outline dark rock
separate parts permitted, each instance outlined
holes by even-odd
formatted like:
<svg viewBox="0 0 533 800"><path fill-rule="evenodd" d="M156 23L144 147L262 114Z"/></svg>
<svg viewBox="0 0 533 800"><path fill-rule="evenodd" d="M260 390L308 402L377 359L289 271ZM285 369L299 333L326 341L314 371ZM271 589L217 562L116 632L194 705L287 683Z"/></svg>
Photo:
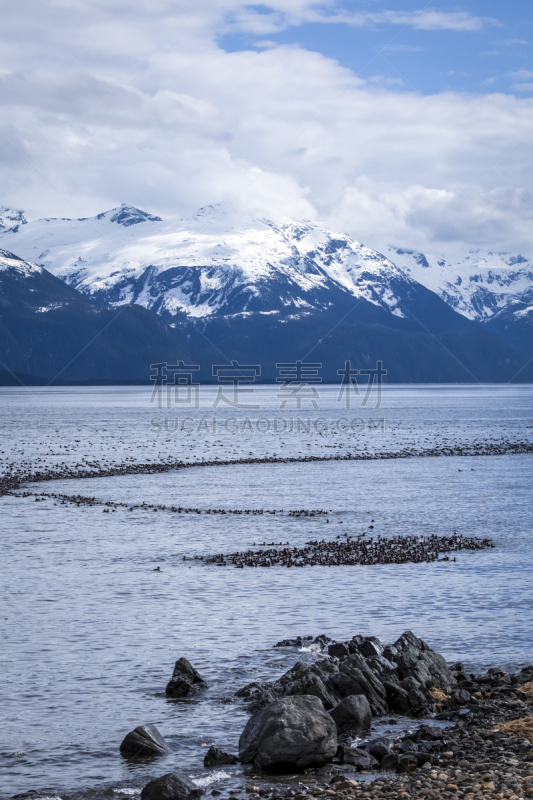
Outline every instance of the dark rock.
<svg viewBox="0 0 533 800"><path fill-rule="evenodd" d="M375 637L365 637L363 641L359 646L359 649L362 655L366 658L377 656L381 655L383 648L380 641Z"/></svg>
<svg viewBox="0 0 533 800"><path fill-rule="evenodd" d="M415 753L411 753L408 755L413 755L416 757L418 766L420 767L427 763L432 764L436 762L436 758L429 753L422 751L418 751Z"/></svg>
<svg viewBox="0 0 533 800"><path fill-rule="evenodd" d="M343 658L344 656L349 655L349 649L345 644L341 643L335 643L328 646L328 654L335 657L339 658Z"/></svg>
<svg viewBox="0 0 533 800"><path fill-rule="evenodd" d="M356 635L347 643L350 654L356 653L360 653L360 645L364 642L364 637L361 635Z"/></svg>
<svg viewBox="0 0 533 800"><path fill-rule="evenodd" d="M127 734L120 746L120 752L127 757L147 757L161 755L170 751L164 739L154 725L139 726Z"/></svg>
<svg viewBox="0 0 533 800"><path fill-rule="evenodd" d="M390 754L384 756L380 763L380 768L388 770L394 770L398 768L399 758L397 754L391 752Z"/></svg>
<svg viewBox="0 0 533 800"><path fill-rule="evenodd" d="M467 690L459 688L461 689L454 689L451 694L452 699L454 703L462 705L466 704L471 702L471 695Z"/></svg>
<svg viewBox="0 0 533 800"><path fill-rule="evenodd" d="M456 663L450 666L450 670L456 671L459 672L464 672L464 667L462 663L460 662L456 662Z"/></svg>
<svg viewBox="0 0 533 800"><path fill-rule="evenodd" d="M425 715L433 709L433 705L420 690L413 689L408 692L408 698L410 706L411 714L418 717Z"/></svg>
<svg viewBox="0 0 533 800"><path fill-rule="evenodd" d="M320 677L312 672L310 672L300 680L300 684L297 691L291 690L290 695L298 694L314 696L321 700L326 710L332 709L337 703L339 699L337 693L329 690Z"/></svg>
<svg viewBox="0 0 533 800"><path fill-rule="evenodd" d="M428 688L433 687L446 688L455 683L455 678L449 670L443 657L431 650L425 644L425 649L419 649L411 645L406 645L394 658L402 678L411 678L415 680L422 686Z"/></svg>
<svg viewBox="0 0 533 800"><path fill-rule="evenodd" d="M418 765L418 761L415 755L409 755L404 755L399 758L398 766L397 768L398 772L402 773L414 771Z"/></svg>
<svg viewBox="0 0 533 800"><path fill-rule="evenodd" d="M400 753L406 753L412 752L418 750L418 746L412 739L406 738L408 739L404 739L400 745Z"/></svg>
<svg viewBox="0 0 533 800"><path fill-rule="evenodd" d="M166 688L166 694L171 697L178 698L186 697L196 693L202 689L208 688L206 682L185 658L180 658L175 665L172 677Z"/></svg>
<svg viewBox="0 0 533 800"><path fill-rule="evenodd" d="M340 765L345 764L355 766L358 771L370 769L378 765L378 761L368 752L360 748L355 747L341 746L338 756Z"/></svg>
<svg viewBox="0 0 533 800"><path fill-rule="evenodd" d="M386 696L389 706L395 711L405 714L409 712L410 708L408 697L408 692L396 682L383 679L383 685L386 691Z"/></svg>
<svg viewBox="0 0 533 800"><path fill-rule="evenodd" d="M418 742L422 740L429 741L441 740L444 736L444 732L443 729L436 726L426 725L422 725L417 731L414 739Z"/></svg>
<svg viewBox="0 0 533 800"><path fill-rule="evenodd" d="M385 687L379 678L370 668L362 655L355 653L341 660L337 673L333 673L328 677L327 685L333 685L342 697L362 694L367 698L373 713L377 715L385 715L388 711Z"/></svg>
<svg viewBox="0 0 533 800"><path fill-rule="evenodd" d="M384 658L391 662L395 661L394 660L394 656L398 653L398 649L393 645L387 645L384 649L382 654Z"/></svg>
<svg viewBox="0 0 533 800"><path fill-rule="evenodd" d="M372 713L367 698L363 695L351 695L345 698L329 712L334 721L339 735L348 732L358 735L367 732L370 728L372 717Z"/></svg>
<svg viewBox="0 0 533 800"><path fill-rule="evenodd" d="M430 649L428 645L422 640L417 637L410 631L406 631L400 636L393 646L398 651L402 651L405 647L410 646L415 648L421 651Z"/></svg>
<svg viewBox="0 0 533 800"><path fill-rule="evenodd" d="M142 800L195 800L203 794L204 790L199 788L194 784L185 776L174 773L169 773L148 783L143 789L140 796Z"/></svg>
<svg viewBox="0 0 533 800"><path fill-rule="evenodd" d="M204 759L204 767L210 767L235 764L239 761L238 757L227 753L218 748L211 746L208 751Z"/></svg>
<svg viewBox="0 0 533 800"><path fill-rule="evenodd" d="M380 740L379 739L372 742L365 748L375 759L381 763L382 759L386 756L392 753L390 746L386 741Z"/></svg>
<svg viewBox="0 0 533 800"><path fill-rule="evenodd" d="M256 767L274 770L287 770L298 771L311 766L323 766L335 756L337 749L337 735L334 721L324 709L322 702L314 696L296 696L278 699L251 717L245 727L239 741L239 756L243 764L253 763Z"/></svg>
<svg viewBox="0 0 533 800"><path fill-rule="evenodd" d="M367 665L376 673L381 676L389 674L396 669L396 665L381 655L382 656L375 656L367 658Z"/></svg>

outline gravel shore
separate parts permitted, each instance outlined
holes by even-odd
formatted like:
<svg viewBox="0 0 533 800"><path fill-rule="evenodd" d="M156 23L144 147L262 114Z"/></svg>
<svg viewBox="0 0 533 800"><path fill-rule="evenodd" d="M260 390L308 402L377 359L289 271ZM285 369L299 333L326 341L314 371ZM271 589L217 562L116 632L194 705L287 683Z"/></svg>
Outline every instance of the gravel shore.
<svg viewBox="0 0 533 800"><path fill-rule="evenodd" d="M421 745L412 740L426 735L421 728L417 735L409 735L390 744L399 757L398 772L378 771L370 781L365 775L336 765L327 768L328 776L308 770L297 786L285 786L259 781L242 788L251 800L312 800L316 798L381 800L385 798L433 800L520 800L533 797L533 665L512 676L495 669L491 674L493 685L485 691L474 692L468 703L463 705L443 699L437 719L449 718L450 726L440 729L440 735L435 728L425 728L436 733L436 738ZM422 750L431 750L426 763L418 763L424 760ZM228 800L242 793L234 790ZM222 793L212 792L224 800Z"/></svg>

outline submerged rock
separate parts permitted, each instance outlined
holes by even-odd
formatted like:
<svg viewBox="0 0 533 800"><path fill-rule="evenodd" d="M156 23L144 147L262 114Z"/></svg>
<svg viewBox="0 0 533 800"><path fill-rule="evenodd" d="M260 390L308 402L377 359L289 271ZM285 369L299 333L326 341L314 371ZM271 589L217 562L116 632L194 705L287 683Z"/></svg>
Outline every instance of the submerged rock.
<svg viewBox="0 0 533 800"><path fill-rule="evenodd" d="M239 740L239 754L242 764L253 764L259 768L284 771L299 771L309 767L319 767L329 762L337 753L337 735L334 721L324 709L322 702L314 696L298 696L278 699L251 717Z"/></svg>
<svg viewBox="0 0 533 800"><path fill-rule="evenodd" d="M170 751L164 739L154 725L148 724L149 725L139 726L126 735L120 746L120 752L127 757L145 757L161 755Z"/></svg>
<svg viewBox="0 0 533 800"><path fill-rule="evenodd" d="M188 660L183 657L176 661L172 677L166 687L166 694L171 697L178 698L186 697L196 693L203 689L207 688L207 683L193 667Z"/></svg>
<svg viewBox="0 0 533 800"><path fill-rule="evenodd" d="M169 773L148 783L143 789L140 796L142 800L196 800L205 792L191 782L186 776L175 773Z"/></svg>

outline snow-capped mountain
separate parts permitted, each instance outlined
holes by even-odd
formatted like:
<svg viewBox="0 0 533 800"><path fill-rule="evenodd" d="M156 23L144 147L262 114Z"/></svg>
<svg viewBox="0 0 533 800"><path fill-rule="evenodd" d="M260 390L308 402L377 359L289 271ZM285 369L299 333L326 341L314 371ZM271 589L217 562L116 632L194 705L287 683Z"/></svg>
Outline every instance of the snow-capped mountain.
<svg viewBox="0 0 533 800"><path fill-rule="evenodd" d="M327 366L330 381L345 358L366 366L386 357L391 380L511 380L529 359L533 345L533 277L530 262L522 256L470 253L459 259L433 257L400 248L390 248L388 257L317 222L268 218L209 205L187 220L168 221L125 204L91 218L25 220L23 213L3 208L0 217L0 245L31 264L20 269L42 269L44 274L100 309L121 306L149 315L138 319L153 341L173 342L204 364L237 357L248 363L259 361L271 372L276 361L294 360L311 352ZM147 367L137 360L134 375L141 375ZM32 306L33 313L45 318L40 307Z"/></svg>
<svg viewBox="0 0 533 800"><path fill-rule="evenodd" d="M179 349L174 335L157 315L137 306L115 309L96 304L40 266L25 261L8 251L0 249L0 384L10 380L16 385L27 382L28 375L39 378L38 383L46 383L52 379L84 381L96 378L112 381L139 378L146 380L149 374L149 364L169 355L189 356L187 349ZM18 379L14 373L23 373Z"/></svg>
<svg viewBox="0 0 533 800"><path fill-rule="evenodd" d="M167 221L126 204L86 219L43 219L27 223L23 212L0 208L0 243L21 257L39 265L98 302L116 305L136 303L167 318L186 315L192 319L253 313L299 315L336 305L341 297L363 299L399 317L409 314L409 297L417 283L439 296L448 306L469 319L485 322L502 313L515 315L516 319L533 314L533 265L525 256L475 251L454 258L390 246L386 257L344 234L334 233L319 222L271 219L209 205L187 220Z"/></svg>
<svg viewBox="0 0 533 800"><path fill-rule="evenodd" d="M0 272L6 272L13 271L18 274L19 277L27 277L42 274L43 270L37 265L29 263L25 261L11 252L0 249Z"/></svg>
<svg viewBox="0 0 533 800"><path fill-rule="evenodd" d="M519 317L532 311L533 299L533 262L522 255L513 255L509 253L471 250L453 258L443 255L431 255L416 251L390 246L388 250L390 257L410 274L412 278L437 294L454 309L468 318L484 322L490 320L504 310L511 311Z"/></svg>
<svg viewBox="0 0 533 800"><path fill-rule="evenodd" d="M100 302L115 304L136 303L167 317L182 313L192 317L255 312L266 314L282 312L294 314L331 306L340 294L364 299L401 317L401 287L414 283L407 273L383 256L348 237L339 235L314 222L274 221L249 215L245 216L221 212L219 207L207 206L191 218L177 223L167 222L125 204L120 207L88 219L44 219L0 231L0 240L24 258L36 262L80 291Z"/></svg>
<svg viewBox="0 0 533 800"><path fill-rule="evenodd" d="M22 225L27 224L27 222L22 211L17 211L0 205L0 233L11 232L17 232L21 224Z"/></svg>

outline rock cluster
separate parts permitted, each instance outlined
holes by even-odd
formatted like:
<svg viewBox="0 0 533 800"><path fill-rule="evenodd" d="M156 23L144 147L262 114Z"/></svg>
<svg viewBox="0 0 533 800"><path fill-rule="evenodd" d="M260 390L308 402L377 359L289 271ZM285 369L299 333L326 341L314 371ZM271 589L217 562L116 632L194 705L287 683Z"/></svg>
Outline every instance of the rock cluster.
<svg viewBox="0 0 533 800"><path fill-rule="evenodd" d="M279 697L301 695L313 695L321 700L326 710L331 710L344 699L354 695L364 695L374 715L385 715L393 712L418 716L433 712L440 697L432 695L432 691L439 690L446 696L448 691L453 691L457 682L454 672L448 669L444 658L408 630L394 644L384 647L376 637L355 636L346 643L336 643L319 636L314 642L321 647L328 647L329 655L313 664L299 662L274 683L251 683L236 693L249 702L250 711L256 712Z"/></svg>

